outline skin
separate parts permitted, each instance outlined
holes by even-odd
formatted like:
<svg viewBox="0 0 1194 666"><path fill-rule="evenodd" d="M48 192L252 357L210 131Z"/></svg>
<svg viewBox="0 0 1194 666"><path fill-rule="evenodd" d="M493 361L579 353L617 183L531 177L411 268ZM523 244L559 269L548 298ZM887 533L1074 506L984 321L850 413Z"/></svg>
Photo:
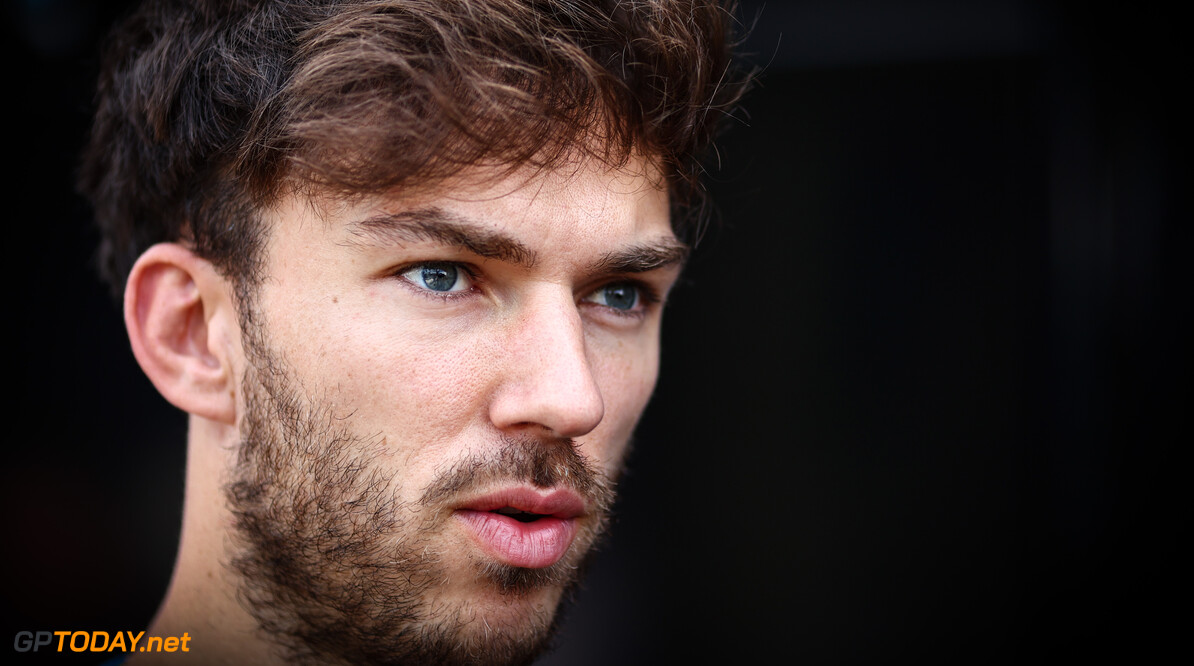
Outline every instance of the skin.
<svg viewBox="0 0 1194 666"><path fill-rule="evenodd" d="M498 626L513 630L550 621L564 591L560 584L537 585L510 595L478 573L494 556L451 514L453 505L420 506L420 494L466 457L497 459L510 441L569 442L593 469L613 479L656 382L662 303L680 272L683 249L672 233L663 182L649 162L637 157L622 169L612 169L590 160L547 171L506 174L478 166L419 195L367 198L349 203L288 198L264 215L270 231L264 254L264 277L252 301L253 318L292 386L353 435L350 448L372 470L391 480L394 500L413 514L393 540L417 540L434 555L441 574L425 593L438 608L467 611L467 632ZM124 305L133 351L147 374L166 398L191 414L183 532L175 574L160 612L146 635L191 635L191 658L211 663L282 662L286 656L259 630L232 562L242 552L223 487L235 477L255 371L230 286L209 264L178 244L162 244L144 253L131 274ZM428 289L421 268L428 262L458 267L459 277L448 294ZM630 282L641 296L630 310L620 309L605 288ZM482 486L487 490L531 485L496 479ZM577 559L586 541L578 538L566 557Z"/></svg>

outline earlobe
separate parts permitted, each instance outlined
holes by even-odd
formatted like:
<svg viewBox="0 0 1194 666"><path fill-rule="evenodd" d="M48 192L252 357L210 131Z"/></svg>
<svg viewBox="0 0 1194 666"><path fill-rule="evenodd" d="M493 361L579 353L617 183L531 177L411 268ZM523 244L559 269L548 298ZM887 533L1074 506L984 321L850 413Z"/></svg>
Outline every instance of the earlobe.
<svg viewBox="0 0 1194 666"><path fill-rule="evenodd" d="M163 243L151 247L141 255L131 271L125 290L124 314L131 345L136 359L157 390L170 402L188 413L230 425L236 422L235 376L229 335L237 325L227 282L210 263L179 244Z"/></svg>

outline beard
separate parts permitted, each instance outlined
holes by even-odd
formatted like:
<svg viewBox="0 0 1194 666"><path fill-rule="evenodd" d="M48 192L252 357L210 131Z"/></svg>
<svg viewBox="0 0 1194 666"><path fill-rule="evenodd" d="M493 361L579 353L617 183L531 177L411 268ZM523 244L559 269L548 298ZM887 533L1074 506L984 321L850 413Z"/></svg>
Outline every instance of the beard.
<svg viewBox="0 0 1194 666"><path fill-rule="evenodd" d="M528 664L547 647L558 623L557 600L572 593L588 553L606 525L613 494L613 483L578 452L572 440L540 437L502 438L501 446L480 454L467 454L443 466L417 499L403 500L399 471L376 462L387 452L386 436L362 436L352 429L351 417L336 416L330 400L314 400L286 367L284 358L269 349L263 330L246 324L244 337L248 363L243 385L245 407L237 463L224 494L233 513L235 554L229 565L238 578L240 601L255 618L263 635L280 647L289 663ZM533 569L510 566L478 554L470 555L467 567L448 567L443 558L454 507L471 493L500 482L571 488L584 499L589 511L578 519L576 538L563 558L549 567ZM440 594L451 584L459 587L462 579L487 600L452 602ZM504 613L485 613L494 598ZM531 597L551 599L537 604Z"/></svg>

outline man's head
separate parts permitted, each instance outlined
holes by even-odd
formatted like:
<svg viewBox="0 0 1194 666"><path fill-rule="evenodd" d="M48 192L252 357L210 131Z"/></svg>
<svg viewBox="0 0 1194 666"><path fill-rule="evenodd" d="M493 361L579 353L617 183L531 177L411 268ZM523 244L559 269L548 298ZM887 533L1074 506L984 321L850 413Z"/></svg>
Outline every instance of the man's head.
<svg viewBox="0 0 1194 666"><path fill-rule="evenodd" d="M357 662L525 662L543 646L561 599L602 528L629 439L655 385L662 304L686 256L684 213L699 204L698 157L741 85L729 83L726 10L692 2L385 1L381 2L150 2L117 32L100 84L99 110L81 181L105 232L104 267L125 291L125 315L135 356L164 397L191 414L186 507L178 567L157 625L206 624L227 641L270 644L273 657Z"/></svg>

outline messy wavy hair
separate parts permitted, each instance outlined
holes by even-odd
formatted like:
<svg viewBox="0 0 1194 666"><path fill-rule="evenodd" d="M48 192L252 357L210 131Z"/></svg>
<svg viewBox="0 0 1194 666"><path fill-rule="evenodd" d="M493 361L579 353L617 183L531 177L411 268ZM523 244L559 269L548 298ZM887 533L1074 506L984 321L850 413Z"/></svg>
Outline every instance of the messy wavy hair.
<svg viewBox="0 0 1194 666"><path fill-rule="evenodd" d="M702 218L701 162L718 128L741 96L747 79L731 62L733 11L712 0L162 0L146 2L112 34L99 80L96 117L80 173L80 190L92 201L103 236L99 260L106 276L120 292L134 261L150 244L183 241L240 286L257 281L264 230L258 213L287 192L326 192L348 195L390 192L398 188L432 185L474 164L551 168L578 151L617 167L625 164L637 150L658 160L667 181L677 233L689 237Z"/></svg>

